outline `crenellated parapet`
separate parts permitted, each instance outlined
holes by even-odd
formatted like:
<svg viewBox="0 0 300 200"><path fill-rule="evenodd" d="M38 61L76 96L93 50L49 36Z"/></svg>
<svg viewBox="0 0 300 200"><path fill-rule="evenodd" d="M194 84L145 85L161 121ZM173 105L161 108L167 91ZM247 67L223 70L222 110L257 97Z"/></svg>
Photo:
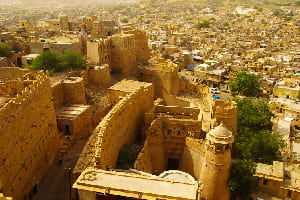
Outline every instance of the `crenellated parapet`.
<svg viewBox="0 0 300 200"><path fill-rule="evenodd" d="M219 123L223 122L226 127L234 134L237 132L237 116L236 118L237 112L237 106L235 102L231 101L225 101L217 99L217 100L214 101L213 108L213 115L217 122Z"/></svg>
<svg viewBox="0 0 300 200"><path fill-rule="evenodd" d="M115 168L119 150L124 144L128 144L133 143L136 139L137 135L137 131L142 129L144 118L145 112L149 111L153 105L153 88L152 84L148 84L146 88L143 83L141 86L137 85L136 89L125 95L111 110L103 119L98 125L94 131L97 135L95 141L95 167L98 168L105 169L111 166Z"/></svg>
<svg viewBox="0 0 300 200"><path fill-rule="evenodd" d="M16 92L14 96L9 98L8 102L7 102L0 107L0 130L14 118L15 113L17 113L34 97L32 96L45 87L45 85L50 83L48 74L43 73L45 72L39 71L36 76L31 75L33 74L27 73L22 76L17 80L9 80L6 85L7 86L11 86L16 83L24 86L22 90L20 91L16 90L15 93ZM2 90L0 91L5 92L9 91L10 87L6 87L6 91ZM1 74L1 70L0 68L0 72ZM5 83L3 83L4 87Z"/></svg>
<svg viewBox="0 0 300 200"><path fill-rule="evenodd" d="M179 90L179 83L178 68L177 64L174 63L169 60L158 58L152 62L150 66L142 66L138 67L138 70L142 77L140 78L144 81L153 83L155 88L155 96L164 98L163 97L170 94L174 95L178 94Z"/></svg>
<svg viewBox="0 0 300 200"><path fill-rule="evenodd" d="M24 70L16 68L11 68L11 74L7 73L10 69L4 68L0 68L0 86L6 84L6 90L2 89L0 110L0 134L1 138L0 143L0 155L1 159L0 164L0 189L5 195L10 196L16 199L26 199L34 187L38 187L38 185L46 174L49 167L53 162L58 149L59 141L55 112L52 100L52 94L50 85L49 74L42 71L38 71Z"/></svg>

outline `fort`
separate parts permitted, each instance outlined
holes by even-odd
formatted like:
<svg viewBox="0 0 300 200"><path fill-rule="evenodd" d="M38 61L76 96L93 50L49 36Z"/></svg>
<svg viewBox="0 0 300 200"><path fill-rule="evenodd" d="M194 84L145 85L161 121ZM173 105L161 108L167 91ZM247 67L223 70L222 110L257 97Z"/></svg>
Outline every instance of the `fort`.
<svg viewBox="0 0 300 200"><path fill-rule="evenodd" d="M300 200L300 105L300 51L299 47L300 9L299 0L293 1L268 0L268 4L257 0L250 1L236 0L217 1L197 0L186 1L178 0L139 0L83 1L16 1L2 0L0 9L0 199L31 200L88 200L121 199L186 200L273 199L291 199ZM258 192L253 192L256 186L258 182ZM254 126L246 126L252 123L258 124Z"/></svg>
<svg viewBox="0 0 300 200"><path fill-rule="evenodd" d="M228 184L232 145L237 128L235 103L213 99L209 88L204 85L187 81L178 72L178 65L160 56L153 56L149 61L147 54L140 55L137 50L146 45L143 41L146 36L142 31L129 31L125 34L115 35L103 40L87 41L87 55L90 60L86 70L66 72L49 77L48 73L15 68L1 67L1 74L1 133L4 139L1 145L7 147L0 152L3 159L0 164L1 170L1 191L7 196L11 196L16 199L30 198L35 194L49 167L57 157L61 161L71 145L82 138L88 138L73 171L73 177L76 181L73 187L80 199L115 198L116 195L127 197L143 198L184 199L229 199L229 191ZM126 169L120 163L121 151L131 146L136 147L133 159ZM133 73L134 78L115 80L115 71L122 77ZM98 182L98 176L112 181L110 186ZM165 187L162 191L151 187L155 182ZM130 187L131 180L133 184L141 181L143 187ZM182 193L175 192L179 187L183 189ZM20 156L22 152L26 152L26 156ZM15 189L22 186L23 191ZM38 134L41 130L44 134ZM137 62L141 63L136 67Z"/></svg>
<svg viewBox="0 0 300 200"><path fill-rule="evenodd" d="M157 181L161 179L158 176L168 170L175 170L175 174L181 171L188 173L192 176L194 181L200 181L197 187L194 187L193 192L199 192L199 196L194 196L195 199L229 199L229 189L227 185L229 174L231 151L231 145L234 139L231 129L235 130L234 124L227 127L223 122L211 124L209 134L202 130L202 121L197 118L201 109L188 107L157 105L154 101L154 87L152 83L147 83L128 80L124 80L109 88L110 96L114 106L95 129L85 147L79 160L73 172L75 176L87 174L91 174L91 179L85 179L79 178L74 186L79 192L80 199L96 199L101 192L105 195L117 195L132 197L132 192L140 195L139 198L149 195L145 193L137 188L130 188L126 182L118 184L123 190L118 190L116 185L108 190L103 184L99 184L105 189L95 189L92 183L86 183L90 187L83 187L83 180L91 181L106 175L107 172L112 180L116 180L121 176L127 176L125 170L123 174L114 173L112 174L108 171L118 168L117 163L119 150L127 145L137 144L142 141L143 146L132 166L137 170L134 174L131 173L127 175L135 179L143 178L145 190L151 189L147 185L151 182L147 177ZM233 112L233 114L227 116L226 120L236 121L235 114L236 108L227 112ZM150 196L158 198L163 193L159 191L153 191ZM218 104L225 108L234 108L234 105ZM168 200L176 197L168 196ZM145 172L144 176L139 176ZM96 190L97 194L93 193Z"/></svg>

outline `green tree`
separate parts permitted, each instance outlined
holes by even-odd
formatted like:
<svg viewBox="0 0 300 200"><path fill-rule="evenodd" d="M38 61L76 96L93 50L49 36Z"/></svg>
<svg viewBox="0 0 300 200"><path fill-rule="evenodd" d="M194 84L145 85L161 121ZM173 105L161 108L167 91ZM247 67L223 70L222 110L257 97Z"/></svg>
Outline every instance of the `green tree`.
<svg viewBox="0 0 300 200"><path fill-rule="evenodd" d="M292 17L289 16L285 18L285 21L291 21Z"/></svg>
<svg viewBox="0 0 300 200"><path fill-rule="evenodd" d="M229 186L231 193L231 195L236 196L240 196L244 198L244 199L248 199L252 193L256 191L258 186L258 182L256 178L252 176L255 174L256 168L256 164L251 160L240 160L240 161L233 163L230 170Z"/></svg>
<svg viewBox="0 0 300 200"><path fill-rule="evenodd" d="M205 28L209 28L210 26L210 22L206 20L201 21L203 22L198 22L196 26L198 30L199 29L200 31L200 29Z"/></svg>
<svg viewBox="0 0 300 200"><path fill-rule="evenodd" d="M0 45L0 57L7 57L7 58L11 56L11 51L10 53L11 49L7 44L6 46L6 44L1 42Z"/></svg>
<svg viewBox="0 0 300 200"><path fill-rule="evenodd" d="M143 18L145 18L143 16L139 16L138 19L140 22L143 22Z"/></svg>
<svg viewBox="0 0 300 200"><path fill-rule="evenodd" d="M273 11L273 15L276 16L282 15L282 11L279 9L277 9Z"/></svg>
<svg viewBox="0 0 300 200"><path fill-rule="evenodd" d="M229 84L229 85L231 92L236 92L239 94L241 94L247 96L257 96L260 92L260 87L259 76L257 75L248 73L244 71L242 71L234 74L234 78L233 79Z"/></svg>
<svg viewBox="0 0 300 200"><path fill-rule="evenodd" d="M123 23L128 23L128 19L126 18L124 18L120 21Z"/></svg>
<svg viewBox="0 0 300 200"><path fill-rule="evenodd" d="M188 17L184 19L186 20L184 21L189 21L194 19L192 17Z"/></svg>
<svg viewBox="0 0 300 200"><path fill-rule="evenodd" d="M223 25L224 26L229 26L229 23L228 22L224 22Z"/></svg>
<svg viewBox="0 0 300 200"><path fill-rule="evenodd" d="M40 70L44 70L44 71L48 70L51 72L56 72L63 71L63 69L61 67L59 58L57 54L53 53L50 51L44 51L38 56L36 58L33 62L31 69Z"/></svg>
<svg viewBox="0 0 300 200"><path fill-rule="evenodd" d="M262 99L258 99L254 98L255 99L247 98L234 98L234 100L237 104L237 124L238 128L242 128L247 127L252 129L250 130L256 131L264 129L265 130L271 130L273 125L272 121L271 123L271 118L275 116L274 115L271 111L270 109L267 101Z"/></svg>
<svg viewBox="0 0 300 200"><path fill-rule="evenodd" d="M82 58L78 52L74 51L67 50L59 57L62 70L71 69L73 70L78 69L85 69L86 65L86 61Z"/></svg>
<svg viewBox="0 0 300 200"><path fill-rule="evenodd" d="M131 145L125 145L121 148L120 148L117 161L117 167L118 169L122 169L127 170L134 167L134 163L137 158L138 155L142 147L141 145L133 144Z"/></svg>
<svg viewBox="0 0 300 200"><path fill-rule="evenodd" d="M238 131L235 137L235 143L233 144L232 155L237 158L244 159L251 159L256 162L261 162L271 164L275 160L280 160L281 158L280 150L285 147L285 143L282 137L279 133L271 133L273 122L272 124L271 118L275 116L270 110L269 106L267 101L259 99L254 99L246 98L242 99L236 98L234 100L237 104L237 125Z"/></svg>

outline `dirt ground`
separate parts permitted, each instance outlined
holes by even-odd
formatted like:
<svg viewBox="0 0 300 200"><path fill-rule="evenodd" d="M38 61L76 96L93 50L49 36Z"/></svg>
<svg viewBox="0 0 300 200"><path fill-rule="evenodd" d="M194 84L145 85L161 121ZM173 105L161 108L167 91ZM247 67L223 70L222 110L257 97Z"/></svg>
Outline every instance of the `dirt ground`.
<svg viewBox="0 0 300 200"><path fill-rule="evenodd" d="M64 157L60 166L58 163L58 159L56 159L52 166L51 166L47 175L38 190L38 193L34 196L33 200L69 200L69 179L68 168L72 169L71 170L71 185L75 182L72 179L72 172L76 164L78 158L88 138L84 138L79 140L74 141L74 144L70 148L67 153Z"/></svg>

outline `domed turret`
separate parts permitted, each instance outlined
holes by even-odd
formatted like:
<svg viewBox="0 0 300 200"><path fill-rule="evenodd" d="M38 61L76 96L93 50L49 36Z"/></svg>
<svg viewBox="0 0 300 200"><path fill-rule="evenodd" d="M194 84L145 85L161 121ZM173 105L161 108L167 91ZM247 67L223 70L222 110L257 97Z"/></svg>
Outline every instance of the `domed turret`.
<svg viewBox="0 0 300 200"><path fill-rule="evenodd" d="M222 121L219 126L218 126L214 129L210 131L206 138L208 140L212 143L225 144L233 143L234 142L234 138L232 132L227 129L224 125Z"/></svg>
<svg viewBox="0 0 300 200"><path fill-rule="evenodd" d="M206 143L205 164L202 169L200 179L204 183L203 188L203 197L207 199L222 200L228 200L230 197L230 193L228 185L231 157L231 152L232 144L234 141L234 137L231 131L227 129L221 121L220 125L213 129L207 134L206 138L207 142Z"/></svg>

